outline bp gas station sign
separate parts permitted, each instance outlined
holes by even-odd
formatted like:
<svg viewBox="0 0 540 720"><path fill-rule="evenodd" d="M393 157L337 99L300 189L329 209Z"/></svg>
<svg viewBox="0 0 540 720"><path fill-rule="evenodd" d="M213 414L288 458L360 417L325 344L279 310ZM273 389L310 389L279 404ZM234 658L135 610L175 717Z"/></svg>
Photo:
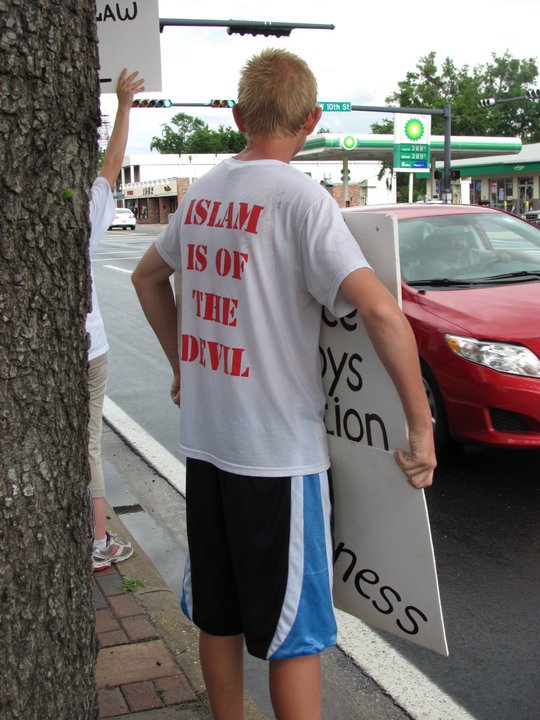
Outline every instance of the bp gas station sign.
<svg viewBox="0 0 540 720"><path fill-rule="evenodd" d="M413 172L425 172L430 169L431 115L410 115L402 114L395 116L394 129L394 142L393 159L394 171Z"/></svg>

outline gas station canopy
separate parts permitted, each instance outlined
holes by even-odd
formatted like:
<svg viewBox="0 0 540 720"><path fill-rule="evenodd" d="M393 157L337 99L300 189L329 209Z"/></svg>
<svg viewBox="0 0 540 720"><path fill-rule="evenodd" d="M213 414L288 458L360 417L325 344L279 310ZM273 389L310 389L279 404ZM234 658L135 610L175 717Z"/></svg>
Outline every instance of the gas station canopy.
<svg viewBox="0 0 540 720"><path fill-rule="evenodd" d="M393 161L394 143L394 134L334 134L320 133L309 138L302 149L295 157L294 161L338 161L342 160L359 161L363 160L381 162L385 160ZM517 137L495 137L451 136L451 159L460 159L519 153L522 149L522 141ZM431 135L431 161L444 160L444 136Z"/></svg>

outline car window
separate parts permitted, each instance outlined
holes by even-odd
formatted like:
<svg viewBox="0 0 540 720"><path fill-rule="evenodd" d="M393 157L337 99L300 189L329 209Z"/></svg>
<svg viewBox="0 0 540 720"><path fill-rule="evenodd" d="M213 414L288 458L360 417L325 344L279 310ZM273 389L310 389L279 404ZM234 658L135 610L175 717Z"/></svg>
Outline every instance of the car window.
<svg viewBox="0 0 540 720"><path fill-rule="evenodd" d="M471 281L518 273L540 272L540 229L532 226L513 216L503 213L463 214L450 214L426 218L399 220L399 245L402 276L406 283L442 278Z"/></svg>
<svg viewBox="0 0 540 720"><path fill-rule="evenodd" d="M490 247L497 250L512 249L520 249L525 252L536 253L540 252L540 232L536 228L532 228L533 232L529 232L529 227L521 223L505 222L496 222L487 220L489 221L483 223L483 228Z"/></svg>

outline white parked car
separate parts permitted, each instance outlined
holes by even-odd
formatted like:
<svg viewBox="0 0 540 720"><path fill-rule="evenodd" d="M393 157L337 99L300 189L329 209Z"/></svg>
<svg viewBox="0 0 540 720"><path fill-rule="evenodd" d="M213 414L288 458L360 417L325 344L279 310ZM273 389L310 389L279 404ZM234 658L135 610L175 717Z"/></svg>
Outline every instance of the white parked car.
<svg viewBox="0 0 540 720"><path fill-rule="evenodd" d="M136 226L136 219L131 209L127 208L117 208L115 217L108 229L110 230L114 228L120 227L124 229L130 228L131 230L135 230Z"/></svg>
<svg viewBox="0 0 540 720"><path fill-rule="evenodd" d="M526 220L536 225L540 225L540 209L535 210L530 210L523 213L521 217Z"/></svg>

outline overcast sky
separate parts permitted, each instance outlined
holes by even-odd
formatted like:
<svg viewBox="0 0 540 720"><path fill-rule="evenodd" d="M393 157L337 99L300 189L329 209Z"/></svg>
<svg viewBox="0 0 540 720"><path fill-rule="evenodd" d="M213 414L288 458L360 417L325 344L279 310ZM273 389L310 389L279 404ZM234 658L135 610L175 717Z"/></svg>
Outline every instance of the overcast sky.
<svg viewBox="0 0 540 720"><path fill-rule="evenodd" d="M189 18L279 21L336 25L334 30L293 30L289 39L228 35L225 28L187 27L167 27L161 35L161 52L163 91L144 96L169 98L175 102L208 102L215 97L236 99L239 73L246 59L266 47L281 47L298 54L309 63L318 80L319 101L347 101L359 105L384 105L386 97L395 90L408 71L413 71L419 58L436 50L439 68L443 59L450 57L457 67L483 65L492 61L492 54L501 55L508 51L513 57L521 59L533 58L540 64L538 31L540 19L540 0L493 0L483 3L460 0L433 3L390 0L368 2L334 3L324 0L273 0L272 4L240 0L159 0L160 18ZM149 152L151 137L161 134L161 125L168 122L175 113L182 111L201 118L215 129L221 124L235 126L230 110L172 108L168 110L134 110L131 114L131 127L127 154ZM334 132L369 132L369 126L381 117L373 113L324 113L321 124ZM115 95L102 95L102 113L113 119L116 108Z"/></svg>

